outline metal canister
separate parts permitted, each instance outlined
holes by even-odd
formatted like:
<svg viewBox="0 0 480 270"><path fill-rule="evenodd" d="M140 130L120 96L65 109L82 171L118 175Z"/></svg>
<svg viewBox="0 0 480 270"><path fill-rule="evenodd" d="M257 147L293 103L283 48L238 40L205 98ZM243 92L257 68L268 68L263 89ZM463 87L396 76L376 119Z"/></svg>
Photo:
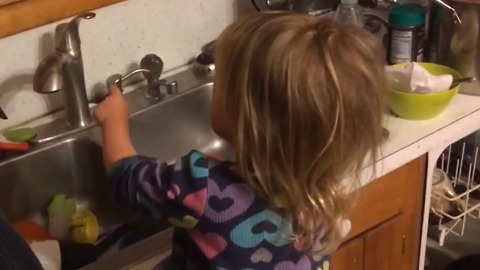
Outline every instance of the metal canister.
<svg viewBox="0 0 480 270"><path fill-rule="evenodd" d="M395 4L391 6L389 13L388 45L387 48L387 58L390 64L395 64L416 61L423 61L424 51L425 19L425 9L421 5L408 3L406 4Z"/></svg>

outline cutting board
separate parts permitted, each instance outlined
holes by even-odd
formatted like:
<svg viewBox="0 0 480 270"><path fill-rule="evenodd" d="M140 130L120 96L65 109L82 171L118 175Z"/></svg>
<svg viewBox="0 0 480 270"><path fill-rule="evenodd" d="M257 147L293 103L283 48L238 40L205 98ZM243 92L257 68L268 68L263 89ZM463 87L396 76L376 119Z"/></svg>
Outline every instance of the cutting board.
<svg viewBox="0 0 480 270"><path fill-rule="evenodd" d="M83 12L93 10L126 0L0 0L0 38L30 29L76 15ZM160 1L158 0L150 0L153 1Z"/></svg>

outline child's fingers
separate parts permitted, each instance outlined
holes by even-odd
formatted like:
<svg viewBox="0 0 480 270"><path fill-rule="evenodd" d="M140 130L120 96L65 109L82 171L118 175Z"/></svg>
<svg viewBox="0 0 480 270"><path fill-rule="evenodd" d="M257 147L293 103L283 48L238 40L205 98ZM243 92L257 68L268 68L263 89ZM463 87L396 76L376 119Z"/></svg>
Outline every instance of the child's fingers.
<svg viewBox="0 0 480 270"><path fill-rule="evenodd" d="M116 86L118 85L112 85L109 90L109 95L114 96L118 96L120 95L121 97L121 93L118 87Z"/></svg>

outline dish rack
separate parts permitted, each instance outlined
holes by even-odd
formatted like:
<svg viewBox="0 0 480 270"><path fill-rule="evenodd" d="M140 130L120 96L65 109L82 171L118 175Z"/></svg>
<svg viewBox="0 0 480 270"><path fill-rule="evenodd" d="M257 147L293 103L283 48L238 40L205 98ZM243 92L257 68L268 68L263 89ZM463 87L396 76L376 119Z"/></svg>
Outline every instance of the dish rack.
<svg viewBox="0 0 480 270"><path fill-rule="evenodd" d="M430 214L430 225L434 225L438 230L438 241L441 247L444 245L445 237L449 234L460 236L464 236L466 224L470 218L476 219L480 219L480 168L477 168L477 160L479 153L479 146L468 141L468 137L449 146L440 156L437 162L437 166L432 183L432 192ZM434 186L440 184L443 186ZM445 177L444 179L437 179L440 178Z"/></svg>

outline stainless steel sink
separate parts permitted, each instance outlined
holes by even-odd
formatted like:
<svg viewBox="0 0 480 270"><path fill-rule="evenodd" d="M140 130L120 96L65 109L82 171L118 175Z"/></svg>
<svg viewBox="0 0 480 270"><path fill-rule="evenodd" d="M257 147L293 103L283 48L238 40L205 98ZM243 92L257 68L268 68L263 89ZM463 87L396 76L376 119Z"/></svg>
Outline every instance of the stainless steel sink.
<svg viewBox="0 0 480 270"><path fill-rule="evenodd" d="M130 122L130 129L133 143L138 152L144 155L156 157L165 161L170 162L194 149L210 154L217 154L229 159L233 158L233 153L222 139L216 136L210 126L209 115L209 105L211 98L213 84L206 84L174 98L166 102L141 113L133 115Z"/></svg>
<svg viewBox="0 0 480 270"><path fill-rule="evenodd" d="M14 222L27 219L33 219L43 224L46 207L55 194L64 194L77 200L81 206L92 210L97 216L102 224L118 224L123 218L119 207L114 203L106 181L106 174L102 164L101 146L86 138L70 138L61 142L39 150L0 165L0 173L1 177L0 186L0 209L10 221Z"/></svg>
<svg viewBox="0 0 480 270"><path fill-rule="evenodd" d="M132 212L115 202L107 181L102 159L101 132L99 126L92 126L73 134L68 134L55 141L36 145L30 153L21 156L12 157L0 162L0 209L11 222L29 219L45 224L47 214L46 207L55 194L64 194L77 199L79 205L94 212L104 228L125 223L149 224L142 217ZM145 88L134 91L125 96L131 108L130 128L132 140L139 154L155 157L165 161L170 162L194 149L210 154L219 154L230 160L234 153L223 140L216 136L209 124L209 106L213 85L206 77L196 77L190 69L170 77L179 82L179 93L160 102L149 100L144 97ZM168 248L168 241L158 239L153 236L118 254L109 254L110 261L102 259L103 267L115 269L130 265L136 260L154 255L162 248ZM57 126L63 126L63 119L37 128L40 142L43 132L51 133ZM168 228L165 223L160 222L155 228L157 235Z"/></svg>

